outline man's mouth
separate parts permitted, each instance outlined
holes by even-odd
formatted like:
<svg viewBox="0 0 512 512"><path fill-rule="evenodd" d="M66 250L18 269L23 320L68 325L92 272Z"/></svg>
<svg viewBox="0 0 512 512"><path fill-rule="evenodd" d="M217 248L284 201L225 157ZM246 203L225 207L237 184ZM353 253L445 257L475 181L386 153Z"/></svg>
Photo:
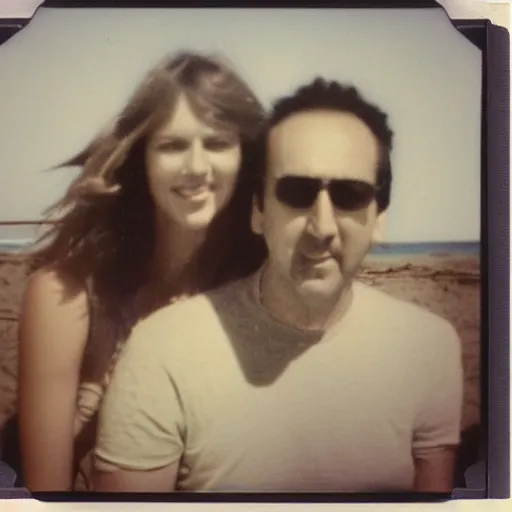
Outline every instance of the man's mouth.
<svg viewBox="0 0 512 512"><path fill-rule="evenodd" d="M333 259L333 255L329 252L324 252L320 253L303 253L303 257L307 260L314 263L322 263L329 260Z"/></svg>

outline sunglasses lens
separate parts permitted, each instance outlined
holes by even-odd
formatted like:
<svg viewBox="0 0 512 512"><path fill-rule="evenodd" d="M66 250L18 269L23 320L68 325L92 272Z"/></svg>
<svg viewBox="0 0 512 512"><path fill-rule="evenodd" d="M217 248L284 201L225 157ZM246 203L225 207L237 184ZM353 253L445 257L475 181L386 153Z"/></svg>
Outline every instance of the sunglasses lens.
<svg viewBox="0 0 512 512"><path fill-rule="evenodd" d="M287 176L282 178L277 182L276 189L276 196L278 200L290 207L300 209L310 208L314 204L321 186L321 181L315 178L292 176ZM355 211L367 207L375 196L375 188L370 184L362 181L352 180L333 180L329 182L328 188L332 203L336 208L348 211Z"/></svg>
<svg viewBox="0 0 512 512"><path fill-rule="evenodd" d="M329 185L329 189L332 201L335 207L348 211L355 211L367 207L375 196L375 188L370 184L362 181L344 180L333 180Z"/></svg>
<svg viewBox="0 0 512 512"><path fill-rule="evenodd" d="M291 176L281 178L277 183L276 188L276 196L279 201L293 208L300 208L298 209L308 208L312 206L316 198L320 186L318 181L306 178Z"/></svg>

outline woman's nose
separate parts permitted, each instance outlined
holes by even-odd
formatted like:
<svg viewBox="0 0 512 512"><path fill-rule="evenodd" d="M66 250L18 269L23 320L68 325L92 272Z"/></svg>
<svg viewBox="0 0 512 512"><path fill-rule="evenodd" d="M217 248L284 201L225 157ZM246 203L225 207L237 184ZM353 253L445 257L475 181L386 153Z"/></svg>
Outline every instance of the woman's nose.
<svg viewBox="0 0 512 512"><path fill-rule="evenodd" d="M187 169L190 173L197 174L205 174L209 171L210 167L208 156L203 145L201 141L195 141L190 147L188 153Z"/></svg>

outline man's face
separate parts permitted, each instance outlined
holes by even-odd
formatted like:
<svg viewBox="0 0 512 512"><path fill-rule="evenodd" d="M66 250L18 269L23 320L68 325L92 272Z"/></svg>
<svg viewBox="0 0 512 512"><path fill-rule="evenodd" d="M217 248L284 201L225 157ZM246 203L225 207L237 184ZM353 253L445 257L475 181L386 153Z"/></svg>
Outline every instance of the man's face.
<svg viewBox="0 0 512 512"><path fill-rule="evenodd" d="M356 274L362 261L369 249L373 238L380 231L380 220L375 199L355 209L344 209L334 205L327 187L320 189L309 207L292 207L276 197L276 188L280 179L286 176L320 178L327 180L354 180L375 186L379 159L379 147L377 139L365 123L351 114L334 111L319 110L298 113L285 119L270 131L268 143L268 163L263 212L254 207L253 216L253 230L264 235L269 251L268 269L270 286L291 294L305 302L329 300L335 299Z"/></svg>

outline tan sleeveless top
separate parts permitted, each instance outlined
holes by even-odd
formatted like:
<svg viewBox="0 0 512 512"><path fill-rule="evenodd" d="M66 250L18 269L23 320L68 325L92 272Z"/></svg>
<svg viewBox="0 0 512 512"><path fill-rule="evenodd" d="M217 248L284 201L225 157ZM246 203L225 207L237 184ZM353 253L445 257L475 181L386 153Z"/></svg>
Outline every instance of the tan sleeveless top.
<svg viewBox="0 0 512 512"><path fill-rule="evenodd" d="M95 442L96 422L95 414L99 409L104 392L104 387L98 383L83 382L79 385L75 421L75 437L76 441L75 452L77 455L77 471L73 487L74 491L90 491L92 487L91 479L93 468L93 450Z"/></svg>
<svg viewBox="0 0 512 512"><path fill-rule="evenodd" d="M103 387L97 383L89 383L85 382L80 384L78 391L77 407L75 419L75 436L79 435L85 425L90 422L98 409L104 392Z"/></svg>

